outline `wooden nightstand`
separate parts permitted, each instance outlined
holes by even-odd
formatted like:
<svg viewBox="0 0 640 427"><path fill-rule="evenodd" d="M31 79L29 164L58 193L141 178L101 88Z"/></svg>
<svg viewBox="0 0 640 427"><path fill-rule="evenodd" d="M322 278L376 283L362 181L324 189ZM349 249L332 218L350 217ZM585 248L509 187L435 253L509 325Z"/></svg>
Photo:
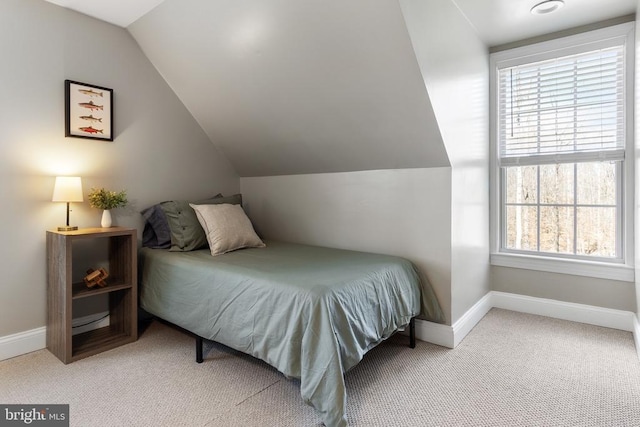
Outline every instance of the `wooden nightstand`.
<svg viewBox="0 0 640 427"><path fill-rule="evenodd" d="M65 364L135 341L137 336L137 252L136 229L119 227L91 228L72 231L47 231L47 325L46 334L47 348ZM72 276L74 255L73 242L88 239L108 239L108 271L107 286L88 288L80 277L74 284ZM104 327L72 336L72 302L101 294L108 294L109 302L109 326Z"/></svg>

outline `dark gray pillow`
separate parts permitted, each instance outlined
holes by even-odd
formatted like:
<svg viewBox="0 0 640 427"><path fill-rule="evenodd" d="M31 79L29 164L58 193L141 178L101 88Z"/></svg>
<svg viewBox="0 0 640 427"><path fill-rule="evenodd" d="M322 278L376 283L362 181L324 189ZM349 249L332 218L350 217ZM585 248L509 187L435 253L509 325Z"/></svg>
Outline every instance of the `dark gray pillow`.
<svg viewBox="0 0 640 427"><path fill-rule="evenodd" d="M235 204L242 205L242 198L240 193L235 195L226 197L217 197L193 202L187 201L169 201L161 203L160 206L166 216L171 236L170 251L190 251L206 247L208 244L205 233L197 218L195 211L189 205L190 203L198 205L201 204Z"/></svg>
<svg viewBox="0 0 640 427"><path fill-rule="evenodd" d="M145 221L142 239L142 247L159 248L169 248L171 245L171 236L169 227L166 216L159 204L156 204L142 211L141 214Z"/></svg>

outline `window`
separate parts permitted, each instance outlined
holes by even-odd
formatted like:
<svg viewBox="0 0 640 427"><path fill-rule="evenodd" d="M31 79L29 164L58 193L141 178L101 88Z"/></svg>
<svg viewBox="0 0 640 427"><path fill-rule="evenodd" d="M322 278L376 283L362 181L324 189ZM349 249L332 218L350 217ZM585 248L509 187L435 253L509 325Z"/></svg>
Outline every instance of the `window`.
<svg viewBox="0 0 640 427"><path fill-rule="evenodd" d="M628 103L633 89L628 82L632 75L629 71L633 24L626 24L580 35L492 55L492 109L495 126L493 133L494 167L492 173L492 219L495 237L493 263L501 265L498 255L536 256L554 260L565 260L623 265L628 261L631 246L625 237L631 235L631 223L625 209L632 199L625 178L631 176L631 157L627 152L631 135Z"/></svg>

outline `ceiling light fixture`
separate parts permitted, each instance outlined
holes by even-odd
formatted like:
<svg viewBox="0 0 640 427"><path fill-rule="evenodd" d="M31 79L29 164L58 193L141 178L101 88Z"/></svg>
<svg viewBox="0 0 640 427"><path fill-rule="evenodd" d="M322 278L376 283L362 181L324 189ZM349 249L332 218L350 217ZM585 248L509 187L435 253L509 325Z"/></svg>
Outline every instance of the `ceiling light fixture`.
<svg viewBox="0 0 640 427"><path fill-rule="evenodd" d="M564 0L547 0L533 6L530 11L533 14L542 15L551 13L555 11L564 6Z"/></svg>

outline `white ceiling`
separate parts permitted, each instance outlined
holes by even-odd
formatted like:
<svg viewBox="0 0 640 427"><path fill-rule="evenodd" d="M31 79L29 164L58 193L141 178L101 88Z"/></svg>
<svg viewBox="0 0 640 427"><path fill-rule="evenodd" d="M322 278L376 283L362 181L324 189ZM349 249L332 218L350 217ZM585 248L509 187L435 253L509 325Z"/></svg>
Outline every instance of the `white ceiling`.
<svg viewBox="0 0 640 427"><path fill-rule="evenodd" d="M84 14L125 28L164 1L165 0L45 0L58 5Z"/></svg>
<svg viewBox="0 0 640 427"><path fill-rule="evenodd" d="M567 29L633 13L635 13L637 0L565 0L565 7L549 15L532 15L529 11L531 7L543 0L451 0L466 17L483 41L489 46L494 46ZM127 27L138 19L163 2L165 0L45 0L50 2L111 23L123 27Z"/></svg>
<svg viewBox="0 0 640 427"><path fill-rule="evenodd" d="M543 0L450 0L455 3L471 24L476 30L480 38L489 46L495 46L568 29L634 13L636 9L637 0L565 0L565 6L548 15L534 15L530 13L530 8Z"/></svg>

